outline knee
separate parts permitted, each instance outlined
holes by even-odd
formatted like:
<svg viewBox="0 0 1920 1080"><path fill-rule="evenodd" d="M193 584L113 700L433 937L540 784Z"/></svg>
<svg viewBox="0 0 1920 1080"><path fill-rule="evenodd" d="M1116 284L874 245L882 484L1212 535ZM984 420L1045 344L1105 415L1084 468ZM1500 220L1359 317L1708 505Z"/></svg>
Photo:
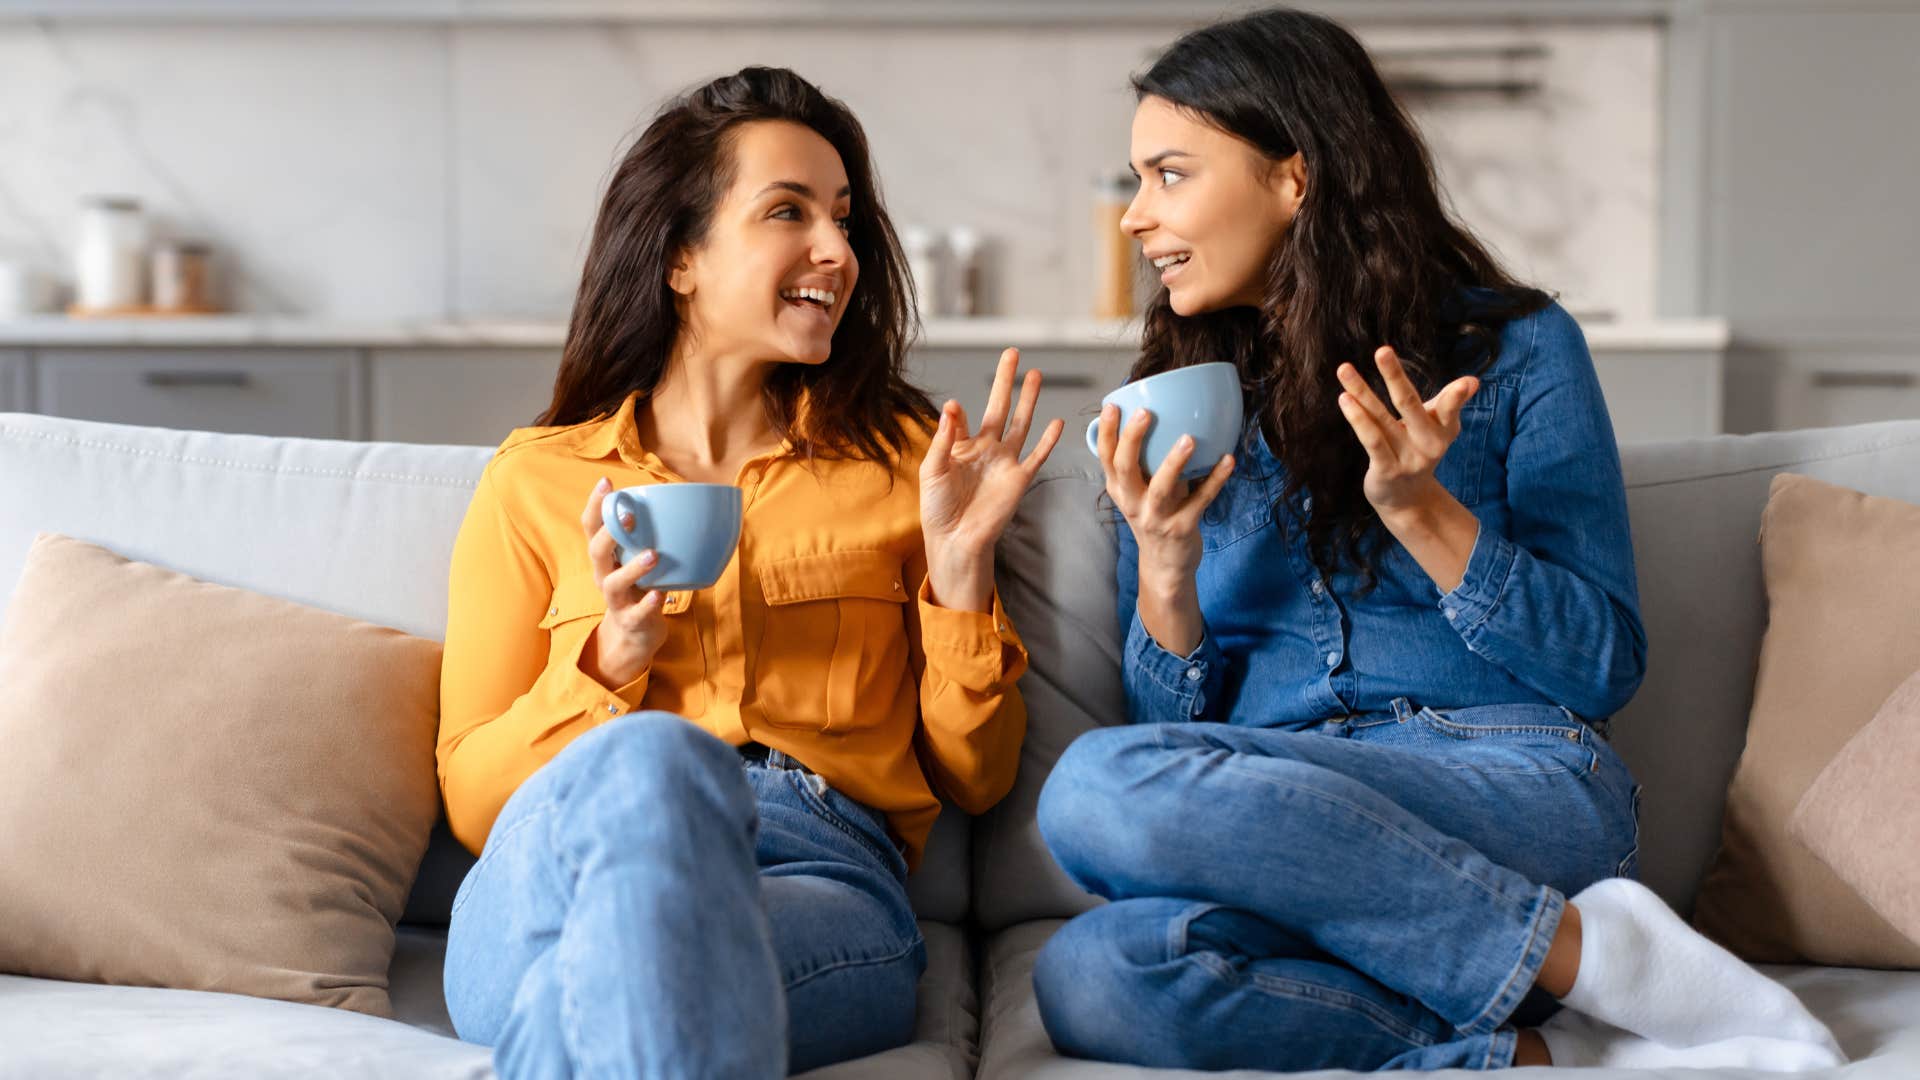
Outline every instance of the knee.
<svg viewBox="0 0 1920 1080"><path fill-rule="evenodd" d="M654 818L681 810L745 817L754 813L752 794L743 777L738 751L679 715L661 711L647 711L616 718L575 739L546 766L566 803L590 806L598 813L632 813Z"/></svg>
<svg viewBox="0 0 1920 1080"><path fill-rule="evenodd" d="M1153 960L1142 955L1125 904L1111 904L1080 915L1056 932L1037 955L1033 977L1036 1000L1044 1027L1057 1049L1067 1055L1095 1060L1138 1063L1139 1047L1132 1045L1137 1030L1146 1020L1161 992L1148 984L1146 973Z"/></svg>
<svg viewBox="0 0 1920 1080"><path fill-rule="evenodd" d="M1036 811L1037 825L1043 840L1061 867L1085 887L1092 888L1129 858L1129 851L1150 849L1155 820L1160 816L1152 757L1162 753L1157 731L1145 725L1095 729L1078 737L1060 757L1044 783Z"/></svg>

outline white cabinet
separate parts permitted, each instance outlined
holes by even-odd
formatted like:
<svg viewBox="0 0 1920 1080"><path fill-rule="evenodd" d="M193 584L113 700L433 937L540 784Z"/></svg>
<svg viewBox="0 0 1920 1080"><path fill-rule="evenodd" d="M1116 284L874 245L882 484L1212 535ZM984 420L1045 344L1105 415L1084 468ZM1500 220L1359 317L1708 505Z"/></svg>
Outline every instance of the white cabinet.
<svg viewBox="0 0 1920 1080"><path fill-rule="evenodd" d="M1782 348L1742 347L1734 353L1729 378L1729 429L1738 432L1826 427L1876 421L1920 418L1920 347L1899 348L1892 344L1819 346L1802 343Z"/></svg>
<svg viewBox="0 0 1920 1080"><path fill-rule="evenodd" d="M357 353L352 349L54 348L35 350L33 411L45 414L100 421L206 431L342 439L362 437L362 387Z"/></svg>
<svg viewBox="0 0 1920 1080"><path fill-rule="evenodd" d="M451 348L375 348L370 355L371 438L381 441L475 445L497 445L513 428L528 426L550 403L560 358L558 350L491 347Z"/></svg>
<svg viewBox="0 0 1920 1080"><path fill-rule="evenodd" d="M27 356L23 350L0 350L0 412L23 411L27 406L26 386Z"/></svg>
<svg viewBox="0 0 1920 1080"><path fill-rule="evenodd" d="M1594 364L1618 442L1622 444L1683 439L1718 434L1724 430L1724 403L1725 357L1719 350L1602 350L1593 350Z"/></svg>

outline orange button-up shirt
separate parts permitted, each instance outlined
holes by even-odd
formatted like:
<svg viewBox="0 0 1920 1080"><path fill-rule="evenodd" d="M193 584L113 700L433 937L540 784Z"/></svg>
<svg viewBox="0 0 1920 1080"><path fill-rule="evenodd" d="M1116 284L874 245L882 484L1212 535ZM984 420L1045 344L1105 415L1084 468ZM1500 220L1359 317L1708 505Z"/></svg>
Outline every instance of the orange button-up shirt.
<svg viewBox="0 0 1920 1080"><path fill-rule="evenodd" d="M991 613L948 610L930 602L918 504L918 472L930 436L910 420L907 451L888 464L835 460L802 461L787 444L742 466L743 524L739 546L717 583L705 590L668 594L668 635L646 672L626 686L604 687L579 668L583 649L605 610L578 522L589 491L603 474L615 488L680 480L638 440L631 397L612 417L579 425L515 430L482 474L454 547L442 678L438 770L452 832L478 854L505 802L519 785L574 738L619 715L642 709L674 712L733 745L755 741L793 755L838 790L884 813L911 866L917 866L943 794L968 813L981 813L1011 789L1025 728L1025 708L1015 686L1028 657L995 592Z"/></svg>

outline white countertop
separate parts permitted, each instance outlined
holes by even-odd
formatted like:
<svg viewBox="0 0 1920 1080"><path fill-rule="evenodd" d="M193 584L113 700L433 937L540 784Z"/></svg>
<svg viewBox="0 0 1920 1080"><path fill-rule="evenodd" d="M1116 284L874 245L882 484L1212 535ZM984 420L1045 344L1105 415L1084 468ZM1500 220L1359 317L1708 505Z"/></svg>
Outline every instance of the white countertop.
<svg viewBox="0 0 1920 1080"><path fill-rule="evenodd" d="M49 315L0 322L0 346L27 347L253 347L430 348L462 346L559 350L567 329L562 322L523 320L432 321L368 323L299 317L242 315L113 319L79 319ZM922 347L998 349L1010 345L1032 348L1130 348L1138 342L1139 325L1135 321L1026 317L982 317L928 319L919 343ZM1731 337L1727 323L1718 317L1582 323L1591 349L1598 351L1722 351Z"/></svg>

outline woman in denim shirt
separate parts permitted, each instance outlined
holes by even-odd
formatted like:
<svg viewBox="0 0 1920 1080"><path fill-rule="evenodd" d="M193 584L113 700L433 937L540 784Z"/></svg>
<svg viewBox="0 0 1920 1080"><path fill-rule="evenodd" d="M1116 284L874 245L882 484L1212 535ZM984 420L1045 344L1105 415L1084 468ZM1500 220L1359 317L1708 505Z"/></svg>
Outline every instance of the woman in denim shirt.
<svg viewBox="0 0 1920 1080"><path fill-rule="evenodd" d="M1135 378L1205 360L1234 361L1250 418L1238 449L1193 486L1179 479L1188 439L1148 478L1138 463L1150 416L1102 413L1097 447L1119 523L1119 598L1130 725L1089 732L1064 753L1041 796L1040 829L1058 861L1083 887L1112 901L1073 920L1041 952L1035 976L1042 1019L1068 1054L1160 1067L1281 1069L1490 1068L1549 1063L1817 1065L1842 1061L1826 1030L1786 991L1695 934L1634 881L1639 784L1606 741L1607 721L1639 687L1647 664L1619 457L1595 371L1577 323L1545 294L1517 283L1443 210L1426 150L1351 34L1321 17L1273 10L1189 33L1137 80L1132 159L1141 186L1122 224L1162 273Z"/></svg>

